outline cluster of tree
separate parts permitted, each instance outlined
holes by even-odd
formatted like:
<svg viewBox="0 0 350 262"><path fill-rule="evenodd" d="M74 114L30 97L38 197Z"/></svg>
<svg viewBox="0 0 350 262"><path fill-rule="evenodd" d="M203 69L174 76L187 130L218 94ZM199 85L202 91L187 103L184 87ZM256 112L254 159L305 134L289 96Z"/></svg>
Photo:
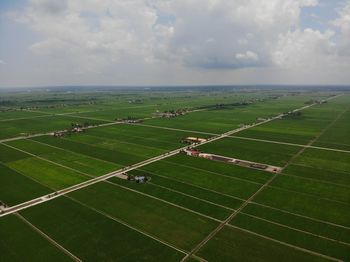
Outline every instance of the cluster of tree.
<svg viewBox="0 0 350 262"><path fill-rule="evenodd" d="M244 106L248 105L252 103L251 101L241 101L243 102L227 103L219 103L211 105L207 105L198 107L200 109L225 109L233 107Z"/></svg>

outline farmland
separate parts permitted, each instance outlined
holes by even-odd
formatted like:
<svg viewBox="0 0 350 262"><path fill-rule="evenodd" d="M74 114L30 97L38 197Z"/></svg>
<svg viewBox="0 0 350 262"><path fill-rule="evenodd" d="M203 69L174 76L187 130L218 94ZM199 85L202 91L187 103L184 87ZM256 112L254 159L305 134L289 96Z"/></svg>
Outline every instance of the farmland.
<svg viewBox="0 0 350 262"><path fill-rule="evenodd" d="M209 89L195 88L190 91L180 90L128 90L52 92L42 91L6 93L2 98L0 118L0 261L240 261L348 261L350 252L350 158L349 93L324 90L304 91L280 89L242 90L225 88ZM280 167L280 171L269 171L263 167L269 165ZM227 157L233 161L223 161L210 155ZM254 164L244 166L237 164L237 160Z"/></svg>

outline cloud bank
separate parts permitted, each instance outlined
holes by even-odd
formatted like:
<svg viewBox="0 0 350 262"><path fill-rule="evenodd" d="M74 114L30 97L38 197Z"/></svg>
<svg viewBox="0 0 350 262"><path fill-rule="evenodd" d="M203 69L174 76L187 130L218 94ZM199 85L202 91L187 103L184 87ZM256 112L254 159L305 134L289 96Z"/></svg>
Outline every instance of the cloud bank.
<svg viewBox="0 0 350 262"><path fill-rule="evenodd" d="M57 84L63 83L62 78L68 83L134 84L223 83L293 83L328 83L336 80L342 83L350 83L347 72L350 67L350 1L342 1L335 7L338 17L329 21L324 21L325 25L322 30L301 26L301 15L304 10L316 8L323 3L317 0L271 0L265 1L247 0L96 0L31 0L24 9L14 11L11 17L39 36L39 40L31 44L28 49L34 57L39 57L45 68L41 75L50 75L50 80Z"/></svg>

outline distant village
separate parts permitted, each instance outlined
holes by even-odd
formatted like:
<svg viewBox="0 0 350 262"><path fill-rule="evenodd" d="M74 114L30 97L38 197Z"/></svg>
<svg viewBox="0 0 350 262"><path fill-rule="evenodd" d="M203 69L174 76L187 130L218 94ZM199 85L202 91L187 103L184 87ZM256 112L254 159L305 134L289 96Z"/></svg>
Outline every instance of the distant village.
<svg viewBox="0 0 350 262"><path fill-rule="evenodd" d="M82 124L76 123L71 123L71 128L66 130L57 131L53 133L52 133L54 137L62 137L73 134L74 133L81 133L85 131L85 129L89 128L95 125L88 123L90 122L86 122Z"/></svg>
<svg viewBox="0 0 350 262"><path fill-rule="evenodd" d="M170 110L162 112L161 112L157 110L157 112L153 113L153 116L157 117L168 118L173 118L187 114L189 110L187 109L180 109L176 110Z"/></svg>

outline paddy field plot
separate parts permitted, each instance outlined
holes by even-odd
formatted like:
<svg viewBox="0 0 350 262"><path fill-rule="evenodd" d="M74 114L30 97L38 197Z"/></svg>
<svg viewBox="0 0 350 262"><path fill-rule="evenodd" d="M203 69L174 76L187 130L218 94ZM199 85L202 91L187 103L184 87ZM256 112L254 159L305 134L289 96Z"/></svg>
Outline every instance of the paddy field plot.
<svg viewBox="0 0 350 262"><path fill-rule="evenodd" d="M81 123L88 122L92 124L101 124L106 122L101 121L85 119L73 118L65 116L48 116L46 117L35 118L27 119L22 119L10 121L0 121L0 128L1 132L0 135L0 139L10 138L13 137L30 135L38 133L44 133L59 130L69 129L71 127L71 123Z"/></svg>
<svg viewBox="0 0 350 262"><path fill-rule="evenodd" d="M72 259L58 248L52 244L26 224L14 214L0 219L0 232L1 236L0 241L1 261L23 261L23 258L29 258L34 261L72 261Z"/></svg>
<svg viewBox="0 0 350 262"><path fill-rule="evenodd" d="M283 167L287 163L291 157L297 153L300 149L300 147L287 145L269 143L267 142L253 141L249 141L243 140L233 137L228 137L204 145L197 148L202 152L214 154L245 160L261 163Z"/></svg>
<svg viewBox="0 0 350 262"><path fill-rule="evenodd" d="M203 152L283 167L282 171L276 174L217 161L189 156L180 153L130 171L127 175L148 177L146 184L116 177L80 188L69 193L0 218L0 261L21 261L28 257L34 261L59 261L72 260L67 251L82 261L163 261L180 261L189 253L189 261L231 261L235 259L239 261L346 261L350 259L350 155L347 151L349 127L348 123L349 97L344 95L325 103L303 110L299 119L289 118L273 121L197 147ZM98 93L94 99L90 93L78 96L43 94L37 98L23 97L23 104L38 112L16 111L12 117L10 111L0 115L1 139L31 133L40 133L69 128L72 122L96 121L96 123L106 123L120 117L150 117L154 112L180 108L205 109L170 119L150 119L141 124L116 124L88 129L83 132L58 138L48 135L24 138L0 143L0 201L13 206L112 172L183 147L182 139L189 136L208 138L237 128L242 124L251 124L306 105L312 100L329 98L334 93L292 92L270 92L218 93L175 92L171 94L156 92ZM303 148L314 138L313 145L335 149ZM229 106L229 103L252 101L245 106ZM252 139L287 142L295 145L257 141ZM212 111L214 104L223 104L222 109Z"/></svg>
<svg viewBox="0 0 350 262"><path fill-rule="evenodd" d="M98 212L86 206L67 198L63 197L36 207L21 212L21 215L40 230L82 260L112 260L116 259L121 261L130 260L136 257L141 261L167 260L172 261L177 261L182 257L182 253L148 236L117 221L117 220Z"/></svg>
<svg viewBox="0 0 350 262"><path fill-rule="evenodd" d="M321 136L314 145L323 147L343 149L348 149L349 139L347 133L349 129L349 120L350 113L348 106L350 102L350 96L340 96L330 100L324 104L314 106L305 110L301 111L301 115L288 117L270 122L238 133L236 136L285 142L300 144L306 144L311 140L321 135ZM331 125L329 129L323 134L320 133L329 125Z"/></svg>
<svg viewBox="0 0 350 262"><path fill-rule="evenodd" d="M150 125L184 129L196 131L218 133L223 133L230 130L235 129L241 124L250 124L256 122L258 117L271 117L292 109L303 106L303 103L308 100L308 96L302 96L292 97L288 96L275 100L269 100L262 102L257 102L244 106L239 106L227 109L207 110L196 112L172 119L153 119L145 121L145 123Z"/></svg>
<svg viewBox="0 0 350 262"><path fill-rule="evenodd" d="M6 111L0 111L0 122L9 122L19 118L29 118L46 116L47 114L42 113L38 112L32 112L21 110L10 110Z"/></svg>
<svg viewBox="0 0 350 262"><path fill-rule="evenodd" d="M287 246L265 238L238 229L225 226L222 230L203 247L197 254L198 255L209 261L232 261L232 256L239 261L272 261L277 258L286 261L327 261L327 260Z"/></svg>

